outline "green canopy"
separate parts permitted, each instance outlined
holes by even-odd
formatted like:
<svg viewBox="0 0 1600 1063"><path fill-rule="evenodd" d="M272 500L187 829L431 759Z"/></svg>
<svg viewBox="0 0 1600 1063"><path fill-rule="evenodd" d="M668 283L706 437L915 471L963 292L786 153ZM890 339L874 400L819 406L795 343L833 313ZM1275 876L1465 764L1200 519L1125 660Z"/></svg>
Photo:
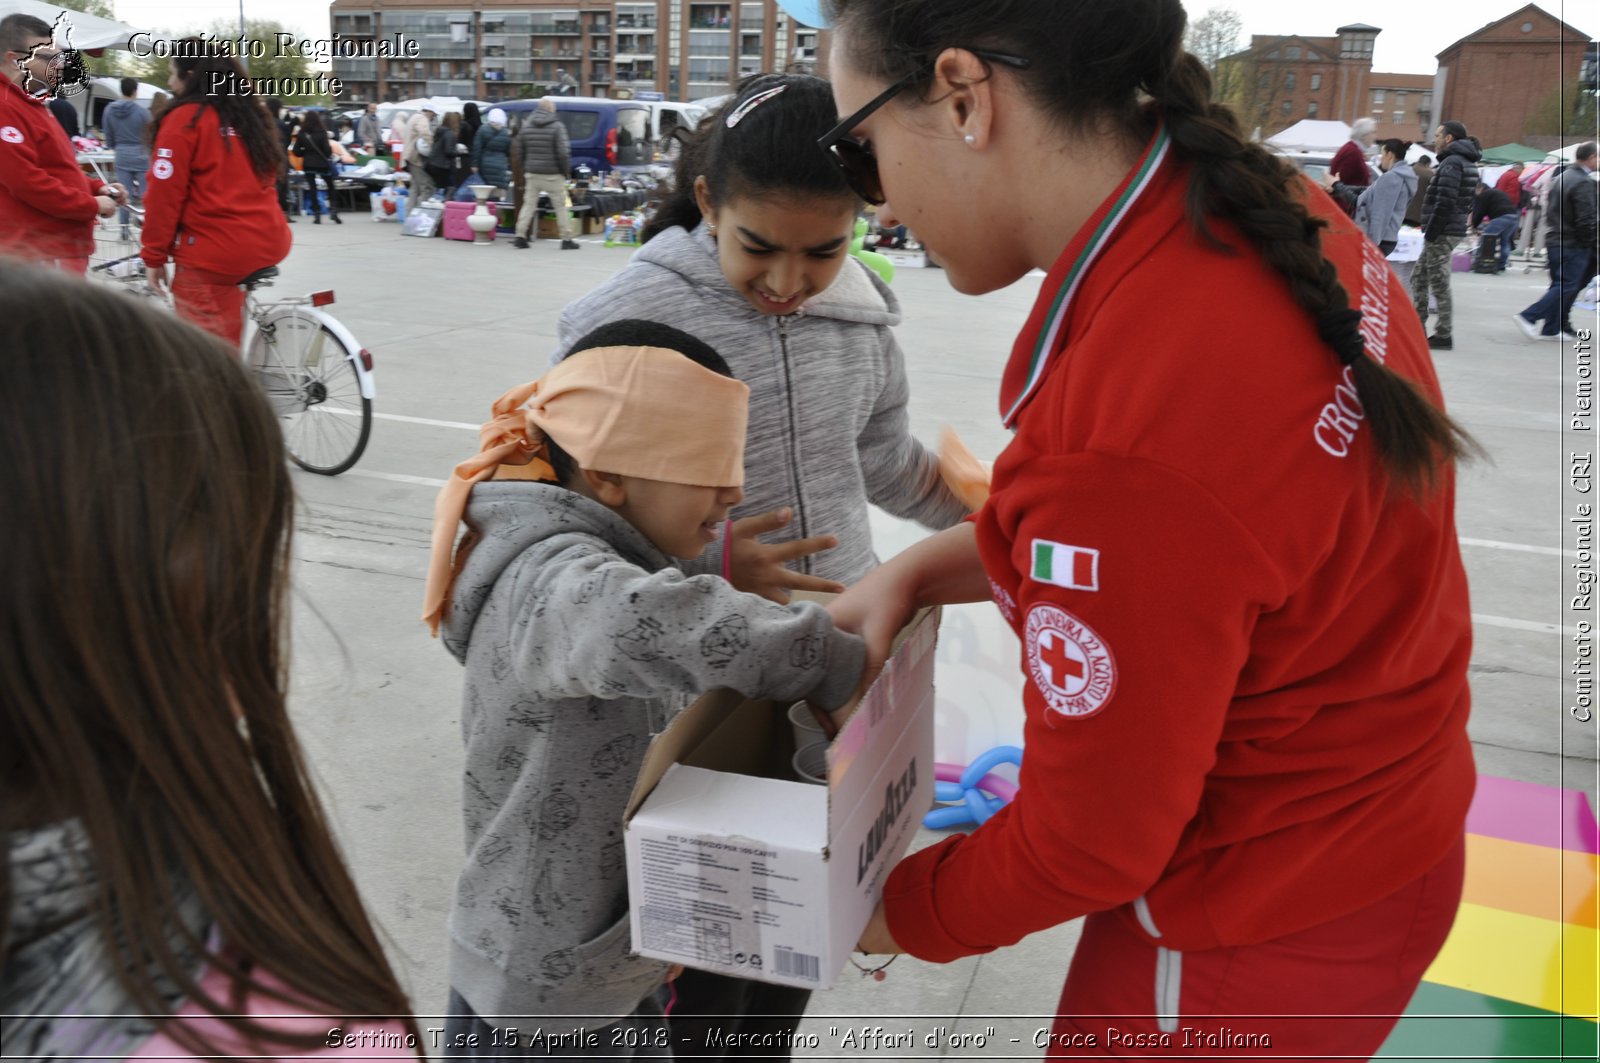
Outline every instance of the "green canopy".
<svg viewBox="0 0 1600 1063"><path fill-rule="evenodd" d="M1533 163L1543 161L1548 152L1514 142L1496 147L1484 149L1481 162L1493 165L1508 165L1515 162Z"/></svg>

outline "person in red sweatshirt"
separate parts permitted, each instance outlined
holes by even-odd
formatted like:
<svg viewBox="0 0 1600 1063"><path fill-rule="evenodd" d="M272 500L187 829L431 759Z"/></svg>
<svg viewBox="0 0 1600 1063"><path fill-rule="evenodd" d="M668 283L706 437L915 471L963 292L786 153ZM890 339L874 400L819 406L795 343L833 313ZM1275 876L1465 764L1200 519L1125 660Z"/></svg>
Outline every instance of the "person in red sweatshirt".
<svg viewBox="0 0 1600 1063"><path fill-rule="evenodd" d="M0 252L82 275L93 251L95 218L109 215L127 199L120 186L90 179L77 164L75 150L47 105L59 75L59 52L52 43L52 28L40 19L20 13L0 18L0 66L5 76L0 82Z"/></svg>
<svg viewBox="0 0 1600 1063"><path fill-rule="evenodd" d="M1087 915L1049 1037L1048 1055L1245 1056L1363 1058L1378 1049L1449 933L1461 893L1465 818L1476 779L1467 731L1471 614L1454 522L1455 462L1476 446L1445 414L1425 338L1403 287L1378 251L1321 190L1243 136L1232 112L1213 103L1206 68L1181 46L1186 19L1179 0L1017 0L1002 19L968 0L833 0L832 82L842 122L821 141L887 226L907 224L966 294L997 290L1037 267L1048 275L1002 375L1000 412L1016 436L995 464L990 500L971 521L925 540L870 573L830 606L840 626L866 635L870 662L885 659L892 634L918 605L992 599L1021 639L1025 724L1019 796L979 828L908 856L892 870L859 948L943 962L1009 945L1034 932Z"/></svg>
<svg viewBox="0 0 1600 1063"><path fill-rule="evenodd" d="M276 179L285 162L283 145L263 100L251 92L248 77L238 61L196 37L174 42L178 55L170 60L169 85L175 94L171 106L157 119L147 190L141 254L151 285L159 290L167 285L167 261L177 263L169 284L177 311L184 317L237 347L242 336L244 293L238 282L256 271L279 263L288 254L292 239L276 195Z"/></svg>

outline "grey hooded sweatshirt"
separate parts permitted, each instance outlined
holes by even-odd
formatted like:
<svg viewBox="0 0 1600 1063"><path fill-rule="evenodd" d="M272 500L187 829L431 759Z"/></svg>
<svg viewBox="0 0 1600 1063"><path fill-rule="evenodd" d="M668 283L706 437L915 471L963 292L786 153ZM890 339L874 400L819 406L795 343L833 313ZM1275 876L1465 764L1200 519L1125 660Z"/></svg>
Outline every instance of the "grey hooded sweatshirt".
<svg viewBox="0 0 1600 1063"><path fill-rule="evenodd" d="M102 115L101 124L107 146L114 150L116 168L126 170L148 170L150 162L149 148L143 135L150 120L148 109L132 99L122 98L108 105Z"/></svg>
<svg viewBox="0 0 1600 1063"><path fill-rule="evenodd" d="M966 516L967 508L951 493L939 475L937 457L909 433L909 390L903 357L890 328L900 321L899 304L886 284L857 259L847 260L834 283L793 314L780 317L759 312L725 280L714 243L703 223L692 232L673 226L646 243L622 270L561 312L555 364L588 332L611 321L636 317L674 326L708 343L751 390L743 501L731 514L738 519L790 505L796 513L789 526L765 539L778 542L824 534L836 535L840 546L798 561L800 571L851 584L876 565L870 538L868 503L936 530L952 526ZM723 546L719 541L684 571L720 572Z"/></svg>
<svg viewBox="0 0 1600 1063"><path fill-rule="evenodd" d="M812 602L781 607L710 576L686 577L630 523L602 505L558 486L524 482L487 482L474 487L465 518L474 544L455 584L442 632L445 646L466 668L462 723L466 751L463 801L467 852L451 917L450 985L492 1026L512 1016L588 1015L590 1028L601 1028L628 1014L660 984L669 965L632 955L621 820L648 742L699 692L725 686L755 697L810 700L829 709L847 702L861 676L865 649L859 637L835 630L827 612Z"/></svg>

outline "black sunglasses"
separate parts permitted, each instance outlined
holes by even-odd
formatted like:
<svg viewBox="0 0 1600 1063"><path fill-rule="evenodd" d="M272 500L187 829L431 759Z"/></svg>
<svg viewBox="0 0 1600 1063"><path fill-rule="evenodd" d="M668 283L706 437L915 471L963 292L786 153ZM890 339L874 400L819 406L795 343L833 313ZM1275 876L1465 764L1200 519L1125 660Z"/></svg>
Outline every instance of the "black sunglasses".
<svg viewBox="0 0 1600 1063"><path fill-rule="evenodd" d="M930 60L894 83L856 112L845 119L818 140L818 146L828 153L843 174L850 187L869 204L877 206L885 202L877 161L870 148L847 134L898 94L932 69L935 60ZM983 59L1021 70L1031 66L1031 60L1025 57L967 47L969 52Z"/></svg>

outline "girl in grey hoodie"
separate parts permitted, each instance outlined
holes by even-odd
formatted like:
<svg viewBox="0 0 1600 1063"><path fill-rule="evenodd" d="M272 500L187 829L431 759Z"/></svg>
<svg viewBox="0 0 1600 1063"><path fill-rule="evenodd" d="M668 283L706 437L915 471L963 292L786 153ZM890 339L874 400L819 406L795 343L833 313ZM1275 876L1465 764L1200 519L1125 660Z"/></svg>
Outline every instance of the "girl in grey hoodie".
<svg viewBox="0 0 1600 1063"><path fill-rule="evenodd" d="M874 567L867 504L938 530L956 524L968 511L941 479L937 458L910 434L905 362L890 328L899 322L899 305L887 286L848 251L861 203L816 142L838 121L829 83L810 76L767 75L749 80L728 104L704 118L678 155L673 187L643 232L645 244L621 272L562 311L555 363L596 325L621 318L646 318L689 331L718 349L750 391L745 493L727 533L684 571L726 573L736 586L782 602L791 589L841 590ZM707 1043L738 1044L746 1034L767 1059L788 1058L781 1050L806 1007L810 992L690 970L677 980L669 1015L678 1052L698 1058L741 1053ZM754 538L770 531L778 542L767 546Z"/></svg>

